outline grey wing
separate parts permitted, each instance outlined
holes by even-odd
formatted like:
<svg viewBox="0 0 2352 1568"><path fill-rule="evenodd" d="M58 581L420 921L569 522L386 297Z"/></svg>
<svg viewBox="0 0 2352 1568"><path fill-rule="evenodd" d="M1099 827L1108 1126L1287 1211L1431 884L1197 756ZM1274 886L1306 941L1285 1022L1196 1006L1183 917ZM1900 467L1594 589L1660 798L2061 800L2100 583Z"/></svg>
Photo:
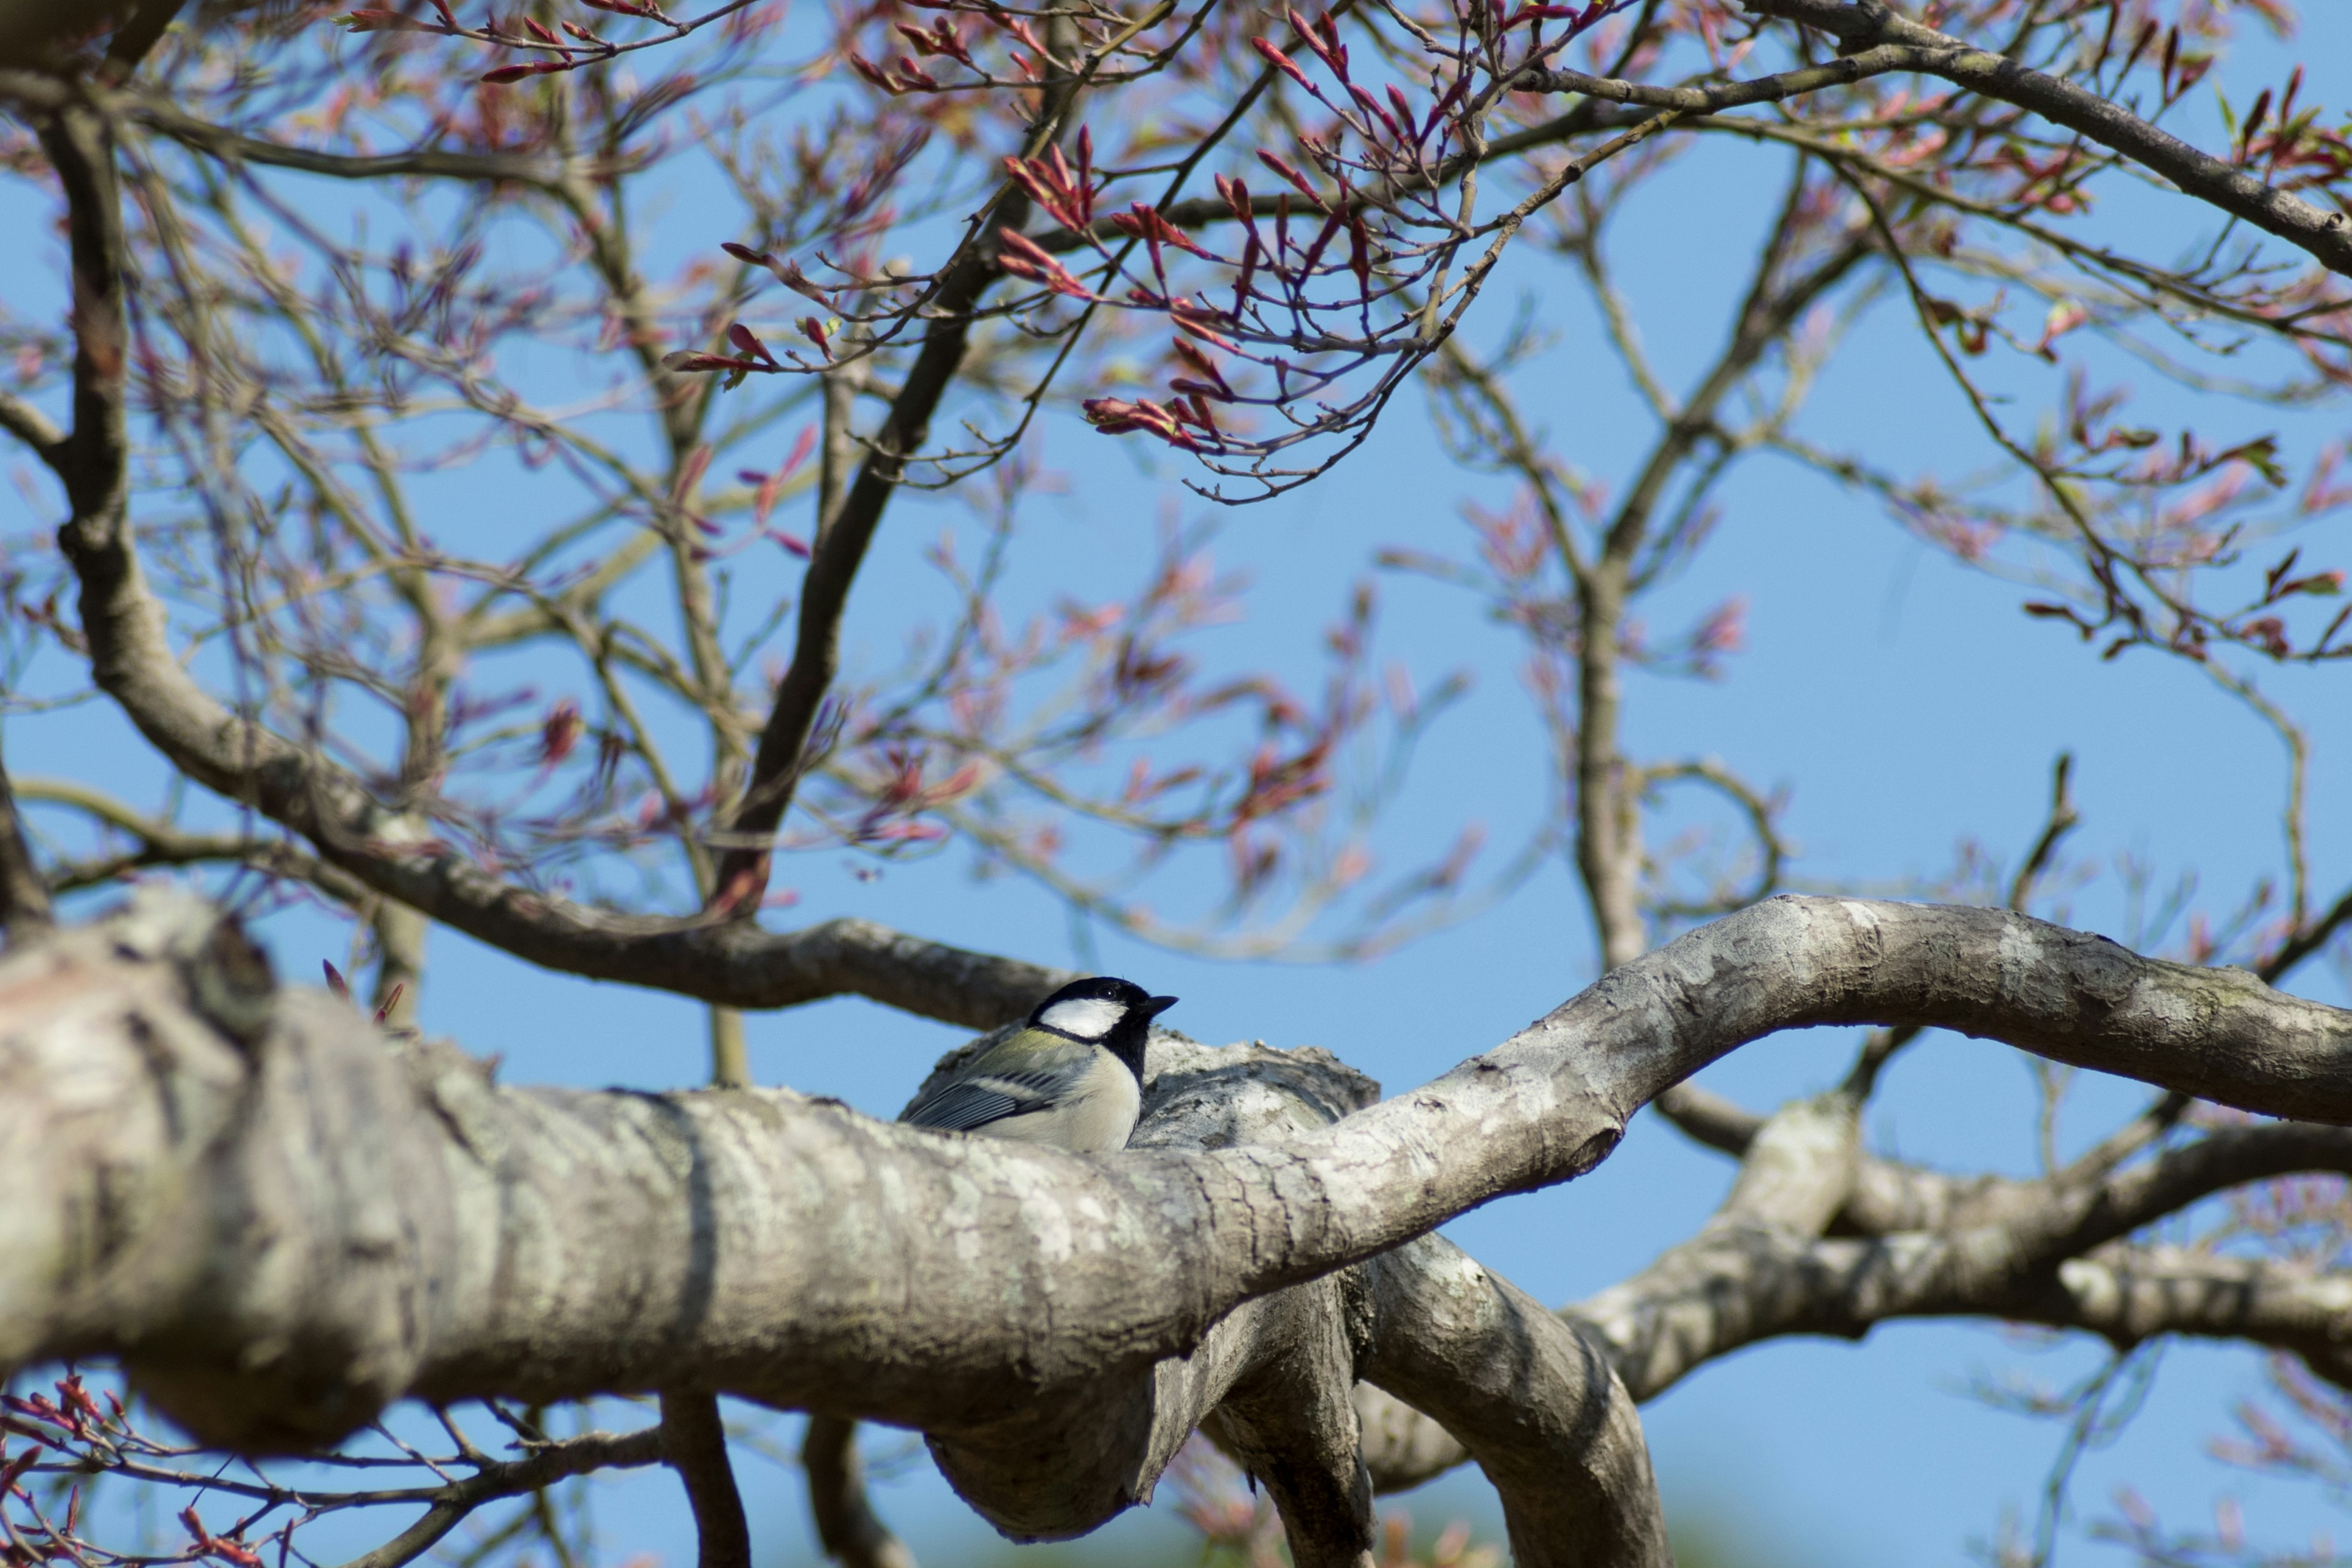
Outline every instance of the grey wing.
<svg viewBox="0 0 2352 1568"><path fill-rule="evenodd" d="M900 1120L908 1124L943 1130L972 1131L999 1121L1052 1108L1068 1074L1049 1070L1012 1073L977 1072L943 1085L908 1108Z"/></svg>

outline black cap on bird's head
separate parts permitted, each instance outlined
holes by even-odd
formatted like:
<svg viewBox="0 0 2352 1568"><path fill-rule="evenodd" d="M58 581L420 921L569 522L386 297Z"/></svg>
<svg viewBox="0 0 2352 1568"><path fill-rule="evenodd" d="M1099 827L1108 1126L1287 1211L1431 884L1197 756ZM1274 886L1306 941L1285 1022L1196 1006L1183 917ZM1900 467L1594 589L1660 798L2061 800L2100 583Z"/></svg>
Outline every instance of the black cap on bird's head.
<svg viewBox="0 0 2352 1568"><path fill-rule="evenodd" d="M1120 1058L1140 1079L1144 1049L1151 1020L1177 1002L1175 996L1153 996L1130 982L1115 977L1098 976L1075 981L1045 998L1030 1015L1029 1026L1076 1039L1098 1044Z"/></svg>

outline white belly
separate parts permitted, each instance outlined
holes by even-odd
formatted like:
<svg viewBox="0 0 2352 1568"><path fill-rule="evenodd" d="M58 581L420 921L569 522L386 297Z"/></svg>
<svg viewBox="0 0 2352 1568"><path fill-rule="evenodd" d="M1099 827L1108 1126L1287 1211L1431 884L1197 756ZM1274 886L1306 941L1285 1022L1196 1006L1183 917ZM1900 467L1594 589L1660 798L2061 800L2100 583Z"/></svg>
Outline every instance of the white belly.
<svg viewBox="0 0 2352 1568"><path fill-rule="evenodd" d="M1084 1152L1109 1152L1125 1148L1140 1110L1140 1089L1131 1076L1123 1071L1104 1077L1103 1086L1091 1093L1046 1110L1000 1120L976 1130L981 1135L1013 1141L1033 1142Z"/></svg>

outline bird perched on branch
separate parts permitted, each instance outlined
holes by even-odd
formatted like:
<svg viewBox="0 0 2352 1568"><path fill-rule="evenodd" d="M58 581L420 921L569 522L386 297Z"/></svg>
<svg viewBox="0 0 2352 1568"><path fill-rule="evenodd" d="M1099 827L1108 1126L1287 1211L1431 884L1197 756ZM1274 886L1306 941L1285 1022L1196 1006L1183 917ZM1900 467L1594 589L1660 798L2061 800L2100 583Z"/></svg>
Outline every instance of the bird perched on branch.
<svg viewBox="0 0 2352 1568"><path fill-rule="evenodd" d="M919 1096L900 1119L917 1126L973 1132L991 1137L1040 1142L1083 1152L1123 1149L1139 1116L1144 1053L1151 1020L1177 1001L1174 996L1153 996L1126 980L1104 976L1074 981L1040 1002L1019 1031L963 1064L946 1080Z"/></svg>

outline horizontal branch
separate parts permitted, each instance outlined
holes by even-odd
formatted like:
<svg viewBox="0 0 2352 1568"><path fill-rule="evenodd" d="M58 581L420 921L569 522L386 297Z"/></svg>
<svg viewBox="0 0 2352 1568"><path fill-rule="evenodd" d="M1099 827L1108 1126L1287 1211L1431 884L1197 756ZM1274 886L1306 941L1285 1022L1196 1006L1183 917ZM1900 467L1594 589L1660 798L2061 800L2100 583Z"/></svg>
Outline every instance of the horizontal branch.
<svg viewBox="0 0 2352 1568"><path fill-rule="evenodd" d="M1571 93L1625 105L1710 113L1731 108L1778 101L1896 71L1922 69L1914 51L1896 46L1883 45L1823 63L1764 77L1703 86L1663 87L1595 77L1566 68L1536 68L1523 73L1513 84L1523 90Z"/></svg>
<svg viewBox="0 0 2352 1568"><path fill-rule="evenodd" d="M2115 1244L2041 1269L2011 1272L2001 1258L1984 1268L1967 1250L1982 1234L1909 1233L1872 1240L1808 1239L1785 1229L1755 1226L1669 1283L1664 1275L1613 1288L1563 1312L1603 1340L1636 1398L1651 1399L1703 1363L1766 1338L1800 1334L1860 1339L1881 1323L1901 1319L1979 1317L2095 1332L2122 1349L2166 1334L2235 1339L2300 1354L2322 1375L2352 1387L2352 1274L2323 1274L2285 1263L2214 1256L2188 1249Z"/></svg>
<svg viewBox="0 0 2352 1568"><path fill-rule="evenodd" d="M1999 911L1786 897L1705 927L1613 973L1518 1036L1420 1089L1280 1142L1195 1152L1142 1149L1103 1160L900 1128L785 1092L601 1093L493 1087L469 1061L419 1046L393 1054L354 1012L315 993L260 991L258 1021L237 1014L237 987L174 955L216 940L146 913L120 930L58 936L0 963L0 1076L26 1088L0 1101L0 1253L27 1261L0 1282L0 1362L113 1348L179 1388L179 1417L247 1446L344 1427L402 1393L549 1398L682 1384L939 1431L1189 1349L1236 1304L1385 1251L1490 1198L1574 1177L1605 1156L1641 1102L1736 1046L1780 1028L1827 1023L1934 1023L2280 1115L2352 1120L2352 1016L2274 993L2250 975L2143 960L2107 942ZM120 1217L100 1247L72 1219L100 1202ZM270 1235L270 1267L254 1269L247 1250ZM260 1343L286 1347L263 1364L239 1359Z"/></svg>
<svg viewBox="0 0 2352 1568"><path fill-rule="evenodd" d="M424 1554L484 1503L539 1490L572 1478L610 1468L636 1468L661 1462L665 1457L662 1428L654 1426L619 1435L597 1431L535 1447L522 1459L486 1464L473 1475L449 1483L434 1495L425 1514L392 1540L345 1564L342 1568L399 1568Z"/></svg>
<svg viewBox="0 0 2352 1568"><path fill-rule="evenodd" d="M425 146L383 154L349 154L303 148L214 125L132 89L111 90L93 82L77 82L42 72L0 68L0 96L27 110L54 113L73 105L88 104L224 162L248 163L346 180L427 177L475 183L511 183L554 190L569 177L604 177L614 171L597 161L581 160L569 168L562 161L533 154L467 152Z"/></svg>
<svg viewBox="0 0 2352 1568"><path fill-rule="evenodd" d="M2227 1188L2292 1173L2352 1172L2352 1129L2290 1122L2226 1128L2136 1164L2125 1163L2172 1124L2177 1100L2137 1120L2067 1168L2042 1179L1966 1178L1859 1157L1858 1097L1843 1091L1784 1108L1754 1134L1729 1198L1701 1229L1634 1276L1562 1312L1601 1336L1636 1396L1650 1399L1702 1364L1764 1339L1799 1332L1859 1336L1891 1318L1979 1314L2092 1330L2124 1346L2161 1332L2228 1335L2222 1277L2183 1287L2181 1311L2163 1317L2164 1289L2096 1284L2116 1256L2147 1256L2122 1239ZM2340 1377L2352 1361L2303 1318L2248 1307L2262 1343L2319 1353ZM1869 1239L1822 1238L1832 1221ZM2352 1300L2352 1276L2326 1289ZM2281 1285L2277 1300L2309 1304Z"/></svg>
<svg viewBox="0 0 2352 1568"><path fill-rule="evenodd" d="M108 795L71 780L30 776L18 781L16 794L26 802L73 807L140 841L137 849L53 864L46 876L50 891L63 893L114 884L140 869L220 863L246 864L271 876L306 882L349 906L368 903L371 891L354 879L282 839L263 839L239 834L190 832L173 823L144 816Z"/></svg>

